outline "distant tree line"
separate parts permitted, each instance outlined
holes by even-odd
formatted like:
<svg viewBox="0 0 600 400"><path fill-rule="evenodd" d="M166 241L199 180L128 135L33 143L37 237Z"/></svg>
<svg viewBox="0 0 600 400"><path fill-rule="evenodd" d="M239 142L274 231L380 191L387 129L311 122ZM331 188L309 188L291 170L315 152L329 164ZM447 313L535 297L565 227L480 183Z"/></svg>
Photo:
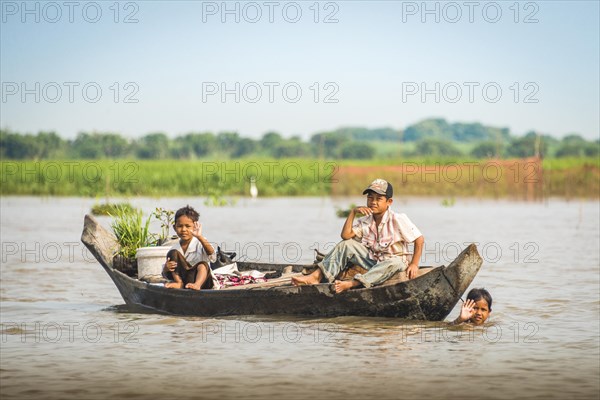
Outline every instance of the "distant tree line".
<svg viewBox="0 0 600 400"><path fill-rule="evenodd" d="M4 159L98 159L132 158L145 159L178 159L264 157L282 158L301 157L320 157L332 159L371 159L382 156L378 151L396 145L408 149L386 157L440 157L451 157L468 156L476 158L491 158L527 157L537 155L548 157L598 157L600 153L600 141L589 141L576 134L571 134L561 139L530 132L521 137L512 136L508 128L489 127L476 123L449 123L443 119L427 119L411 126L402 131L389 128L370 129L364 128L341 128L333 131L314 133L307 142L296 136L285 138L276 132L267 132L259 139L241 137L237 132L192 132L172 138L161 132L148 134L136 139L126 138L117 133L80 132L74 140L65 140L54 132L39 132L35 134L24 134L0 129L0 156Z"/></svg>

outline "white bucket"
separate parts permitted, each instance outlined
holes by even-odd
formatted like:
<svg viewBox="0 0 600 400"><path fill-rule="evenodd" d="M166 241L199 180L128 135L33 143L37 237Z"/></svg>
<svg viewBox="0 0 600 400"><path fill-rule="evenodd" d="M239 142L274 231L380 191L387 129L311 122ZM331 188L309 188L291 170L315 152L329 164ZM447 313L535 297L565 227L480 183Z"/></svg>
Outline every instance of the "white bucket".
<svg viewBox="0 0 600 400"><path fill-rule="evenodd" d="M166 261L166 256L171 247L165 246L156 246L154 247L150 247L138 248L136 252L136 256L138 268L138 279L142 280L146 280L151 277L160 277L162 273L163 267Z"/></svg>

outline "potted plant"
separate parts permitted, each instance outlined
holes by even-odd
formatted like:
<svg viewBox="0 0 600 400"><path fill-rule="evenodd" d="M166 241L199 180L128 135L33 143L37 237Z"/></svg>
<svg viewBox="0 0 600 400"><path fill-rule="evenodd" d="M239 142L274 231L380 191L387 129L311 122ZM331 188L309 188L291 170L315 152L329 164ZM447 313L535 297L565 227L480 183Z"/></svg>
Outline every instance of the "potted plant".
<svg viewBox="0 0 600 400"><path fill-rule="evenodd" d="M170 246L160 246L166 239L168 235L168 227L172 220L173 212L171 211L157 208L154 213L144 220L141 211L118 208L111 225L120 246L119 252L115 257L114 262L115 268L131 276L137 275L140 280L151 281L160 280L163 266ZM152 216L161 221L161 234L157 235L151 233L149 228Z"/></svg>

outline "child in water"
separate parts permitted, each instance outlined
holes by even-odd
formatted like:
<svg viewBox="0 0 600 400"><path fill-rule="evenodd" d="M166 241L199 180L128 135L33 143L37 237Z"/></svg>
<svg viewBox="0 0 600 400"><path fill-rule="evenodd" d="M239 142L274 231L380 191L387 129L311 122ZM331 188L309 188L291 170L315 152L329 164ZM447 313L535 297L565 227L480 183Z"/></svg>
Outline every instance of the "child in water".
<svg viewBox="0 0 600 400"><path fill-rule="evenodd" d="M482 288L474 288L467 294L467 300L462 304L460 315L453 322L453 324L460 324L466 322L476 325L482 325L488 318L492 310L492 298L489 292Z"/></svg>
<svg viewBox="0 0 600 400"><path fill-rule="evenodd" d="M202 225L198 222L200 214L189 205L176 211L173 227L179 239L178 243L173 246L167 255L167 261L163 270L163 276L172 281L165 284L166 288L184 288L196 290L213 288L213 280L209 262L216 262L216 255L213 247L202 234Z"/></svg>

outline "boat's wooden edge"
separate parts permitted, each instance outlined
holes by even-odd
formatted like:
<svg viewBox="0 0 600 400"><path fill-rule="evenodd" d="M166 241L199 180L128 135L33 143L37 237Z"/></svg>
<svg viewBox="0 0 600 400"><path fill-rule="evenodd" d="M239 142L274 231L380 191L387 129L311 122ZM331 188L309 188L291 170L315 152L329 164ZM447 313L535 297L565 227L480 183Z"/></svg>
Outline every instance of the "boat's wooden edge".
<svg viewBox="0 0 600 400"><path fill-rule="evenodd" d="M243 292L247 290L211 290L196 292L180 289L169 289L144 282L128 276L112 267L112 260L118 249L118 245L113 234L100 225L96 218L90 215L86 215L81 240L104 268L121 292L126 302L130 302L124 292L125 288L121 285L132 285L139 288L147 288L152 291L161 292L168 289L170 293L181 292L176 295L186 297L205 296L211 297L221 292ZM424 273L418 277L409 281L404 278L399 277L395 280L391 280L382 285L368 289L364 288L356 289L344 294L353 297L362 293L392 290L408 285L406 290L411 291L419 287L419 282L433 271L438 271L438 274L443 275L455 292L452 296L457 301L470 284L482 264L482 260L475 245L471 243L448 267L422 268ZM325 293L330 291L331 284L326 284L298 287L285 283L286 277L281 277L275 285L267 285L263 287L259 285L247 287L248 291L254 292L259 291L282 291L289 294L306 292Z"/></svg>
<svg viewBox="0 0 600 400"><path fill-rule="evenodd" d="M196 315L200 316L281 314L328 316L353 315L395 317L415 320L444 320L459 300L461 293L456 292L445 275L447 267L431 268L429 272L412 280L376 286L371 288L360 288L336 295L331 284L325 284L301 286L286 285L270 287L257 287L246 290L207 290L197 291L182 289L167 289L162 286L150 284L133 278L115 269L105 268L108 274L114 282L126 303L132 305L140 305L149 311L177 315ZM288 304L289 308L275 307L276 311L266 305L271 302ZM251 305L257 300L257 308L242 307L242 312L237 307L250 301ZM302 304L312 304L317 308L305 308ZM353 304L365 304L356 310ZM467 286L475 276L470 275ZM402 314L398 314L397 307L403 310ZM471 268L472 273L477 271Z"/></svg>
<svg viewBox="0 0 600 400"><path fill-rule="evenodd" d="M448 266L443 269L443 274L455 292L458 298L465 292L477 274L483 263L483 260L478 251L476 246L473 242L463 250Z"/></svg>
<svg viewBox="0 0 600 400"><path fill-rule="evenodd" d="M82 242L103 267L113 269L113 259L119 248L117 241L113 234L106 229L98 222L96 218L89 214L86 214L84 220L84 226L81 238Z"/></svg>

